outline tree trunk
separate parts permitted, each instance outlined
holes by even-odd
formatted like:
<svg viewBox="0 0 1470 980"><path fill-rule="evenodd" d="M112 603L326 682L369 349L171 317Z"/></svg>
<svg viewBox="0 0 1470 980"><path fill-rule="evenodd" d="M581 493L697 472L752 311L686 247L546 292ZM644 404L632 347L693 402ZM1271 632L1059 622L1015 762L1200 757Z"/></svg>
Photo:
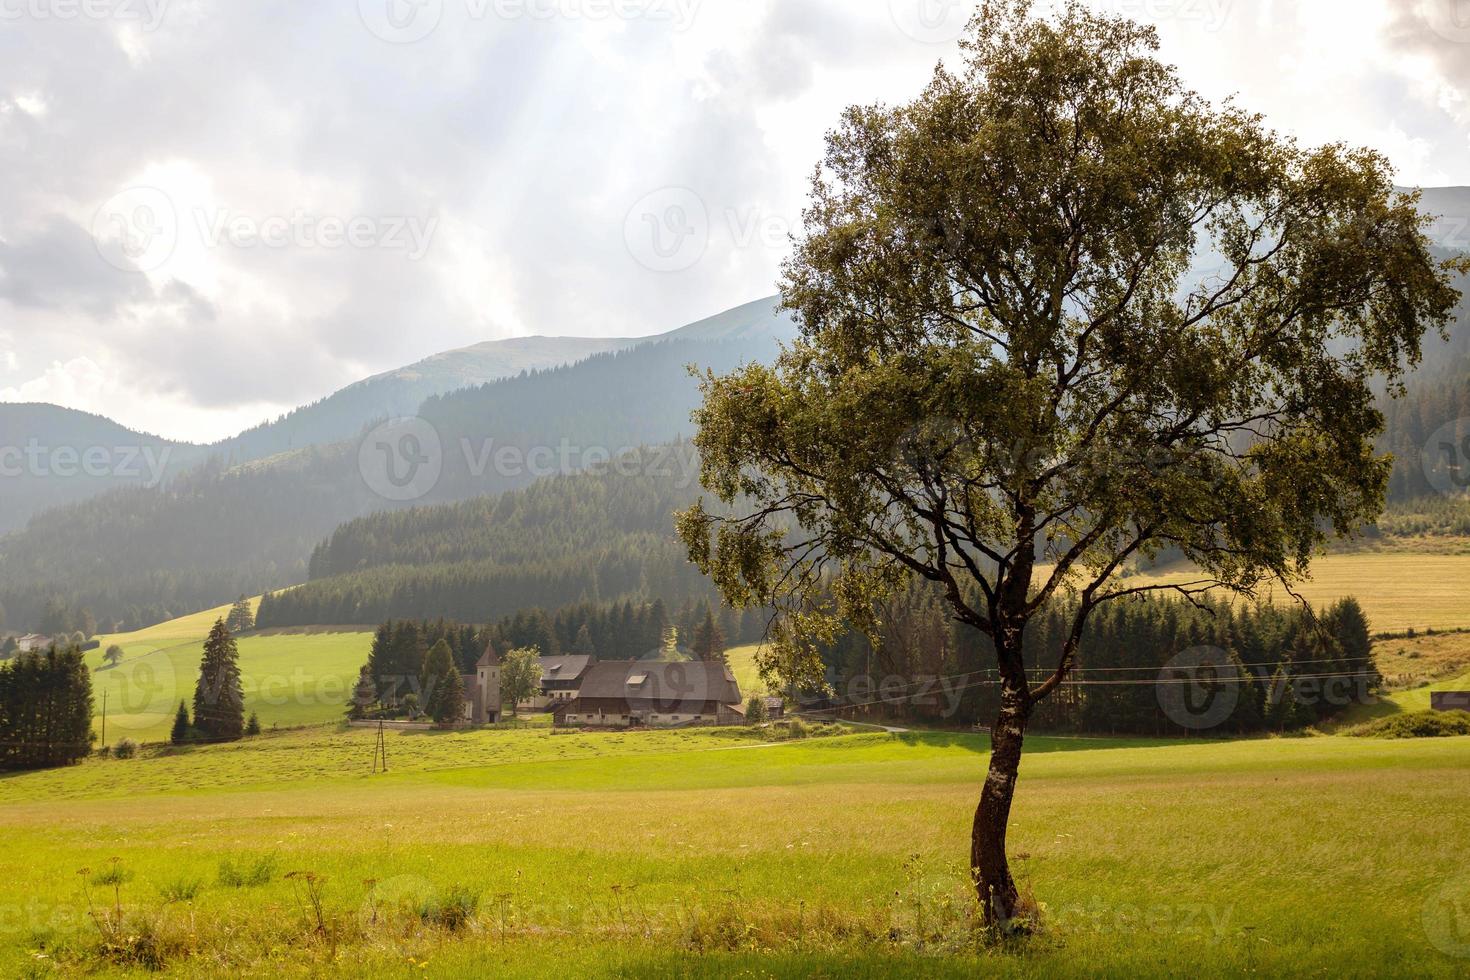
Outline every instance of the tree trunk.
<svg viewBox="0 0 1470 980"><path fill-rule="evenodd" d="M1027 720L1024 698L1020 690L1008 687L1002 693L1001 709L992 731L992 751L988 774L975 815L972 833L971 870L985 922L1008 930L1018 913L1018 890L1010 872L1006 849L1007 828L1018 772Z"/></svg>

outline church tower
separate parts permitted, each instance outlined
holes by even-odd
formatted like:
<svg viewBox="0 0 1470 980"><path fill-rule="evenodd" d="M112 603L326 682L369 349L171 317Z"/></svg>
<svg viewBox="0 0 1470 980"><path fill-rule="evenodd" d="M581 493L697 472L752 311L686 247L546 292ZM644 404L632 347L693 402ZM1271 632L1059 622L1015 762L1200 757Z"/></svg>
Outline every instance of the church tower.
<svg viewBox="0 0 1470 980"><path fill-rule="evenodd" d="M499 722L502 710L501 693L501 662L492 641L488 644L484 653L476 665L477 692L480 702L476 707L476 721L482 724L494 724Z"/></svg>

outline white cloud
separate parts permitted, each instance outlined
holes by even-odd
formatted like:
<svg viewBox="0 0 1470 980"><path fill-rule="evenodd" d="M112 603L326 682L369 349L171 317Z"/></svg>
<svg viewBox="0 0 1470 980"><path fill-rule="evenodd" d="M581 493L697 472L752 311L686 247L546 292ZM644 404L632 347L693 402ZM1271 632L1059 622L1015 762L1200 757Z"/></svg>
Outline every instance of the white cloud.
<svg viewBox="0 0 1470 980"><path fill-rule="evenodd" d="M91 409L171 435L214 438L374 372L489 338L532 333L627 335L661 331L771 291L826 131L852 102L901 101L919 92L939 58L956 58L952 35L937 38L904 0L742 0L738 2L653 0L615 7L691 14L683 19L497 16L509 4L444 2L442 20L416 44L389 44L366 29L356 2L227 4L216 0L133 5L162 12L159 20L16 21L5 30L16 37L0 73L0 235L0 307L9 373L27 379L5 390ZM1469 182L1466 50L1416 20L1412 0L1373 0L1348 16L1327 0L1096 0L1159 24L1166 58L1210 98L1233 94L1306 142L1342 139L1384 148L1409 182ZM624 233L634 203L667 187L693 190L710 218L701 260L672 273L641 266ZM366 222L370 230L404 218L435 226L421 258L380 244L323 245L322 227ZM228 232L234 220L257 232L287 223L280 246ZM527 0L536 11L572 10L574 0ZM102 212L103 248L89 241Z"/></svg>

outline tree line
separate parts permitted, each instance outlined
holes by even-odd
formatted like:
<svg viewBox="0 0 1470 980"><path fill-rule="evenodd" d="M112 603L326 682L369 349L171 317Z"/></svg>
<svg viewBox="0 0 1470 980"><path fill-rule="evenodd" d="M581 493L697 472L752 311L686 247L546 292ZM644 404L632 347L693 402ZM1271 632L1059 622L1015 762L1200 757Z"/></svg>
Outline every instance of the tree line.
<svg viewBox="0 0 1470 980"><path fill-rule="evenodd" d="M82 760L91 750L93 705L91 677L80 649L53 647L46 651L23 654L0 665L0 770L34 769L67 765Z"/></svg>
<svg viewBox="0 0 1470 980"><path fill-rule="evenodd" d="M1209 598L1183 599L1155 596L1118 602L1095 612L1083 637L1071 681L1037 708L1033 726L1049 731L1101 735L1246 734L1295 730L1322 721L1371 696L1381 681L1372 657L1369 624L1357 600L1343 599L1320 611L1298 604L1234 604ZM883 611L884 630L875 646L859 631L849 631L822 650L839 697L834 703L868 704L864 712L896 718L919 718L968 725L989 723L997 714L1000 696L987 637L954 623L941 596L928 587L915 587ZM1050 672L1074 611L1069 603L1059 603L1038 616L1022 641L1025 668L1033 679ZM898 677L911 684L890 700L879 688L882 677ZM923 678L946 678L948 685L915 683Z"/></svg>

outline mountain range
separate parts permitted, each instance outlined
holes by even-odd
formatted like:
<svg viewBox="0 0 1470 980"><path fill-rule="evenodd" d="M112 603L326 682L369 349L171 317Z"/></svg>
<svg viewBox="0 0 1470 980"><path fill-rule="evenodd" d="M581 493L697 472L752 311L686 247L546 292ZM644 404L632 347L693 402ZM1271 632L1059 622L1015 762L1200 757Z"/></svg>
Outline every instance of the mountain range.
<svg viewBox="0 0 1470 980"><path fill-rule="evenodd" d="M544 476L575 471L639 446L663 444L687 435L699 392L690 364L726 372L742 362L771 359L796 326L766 298L660 336L635 341L555 339L549 343L499 342L447 354L349 389L259 431L238 448L175 446L174 469L163 482L132 481L77 500L34 513L25 527L0 539L0 602L9 612L10 626L55 632L91 617L108 626L134 627L218 603L234 596L302 582L315 546L343 522L380 511L460 500L522 488ZM380 448L396 452L400 435L423 436L434 442L433 480L404 494L392 485L390 469L411 461L379 456ZM405 414L402 400L423 389L433 392L414 409L407 431L375 423ZM478 371L514 371L513 375L438 392ZM265 454L272 444L307 431L323 433L324 438ZM88 439L106 420L91 420L66 435ZM567 357L575 360L554 366L525 367Z"/></svg>

